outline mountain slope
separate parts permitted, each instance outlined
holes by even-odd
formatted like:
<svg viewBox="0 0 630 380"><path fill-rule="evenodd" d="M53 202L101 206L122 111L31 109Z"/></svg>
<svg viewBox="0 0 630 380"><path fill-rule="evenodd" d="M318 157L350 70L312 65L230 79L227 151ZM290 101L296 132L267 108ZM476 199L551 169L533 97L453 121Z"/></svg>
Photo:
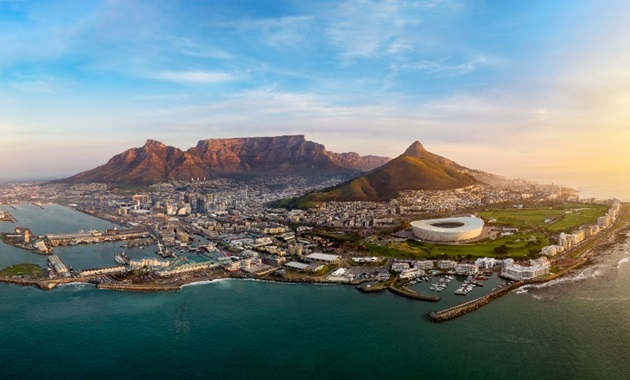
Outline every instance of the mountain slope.
<svg viewBox="0 0 630 380"><path fill-rule="evenodd" d="M467 169L448 159L428 152L419 142L415 142L400 156L392 160L383 166L369 173L330 189L324 192L307 194L293 203L297 205L313 202L332 201L385 201L397 197L403 190L446 190L467 187L477 182L474 178L460 171Z"/></svg>

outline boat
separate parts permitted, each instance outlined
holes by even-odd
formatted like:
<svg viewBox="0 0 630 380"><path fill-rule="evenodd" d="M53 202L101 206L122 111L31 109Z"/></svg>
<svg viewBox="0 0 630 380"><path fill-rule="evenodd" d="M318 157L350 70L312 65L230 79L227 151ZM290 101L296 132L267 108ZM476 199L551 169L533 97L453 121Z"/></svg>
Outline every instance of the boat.
<svg viewBox="0 0 630 380"><path fill-rule="evenodd" d="M467 294L464 289L465 288L461 287L457 289L454 293L457 295L465 295Z"/></svg>
<svg viewBox="0 0 630 380"><path fill-rule="evenodd" d="M124 265L128 263L129 262L129 258L123 250L122 252L116 255L115 255L114 259L118 264L122 264Z"/></svg>

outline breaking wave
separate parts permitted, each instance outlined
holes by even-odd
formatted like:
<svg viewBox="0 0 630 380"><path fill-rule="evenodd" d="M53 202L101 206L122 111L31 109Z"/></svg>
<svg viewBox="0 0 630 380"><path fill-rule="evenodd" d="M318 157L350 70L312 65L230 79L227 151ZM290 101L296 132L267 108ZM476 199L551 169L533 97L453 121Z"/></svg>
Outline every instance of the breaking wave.
<svg viewBox="0 0 630 380"><path fill-rule="evenodd" d="M620 268L621 264L623 264L629 262L630 262L630 257L625 257L621 259L617 262L617 268Z"/></svg>
<svg viewBox="0 0 630 380"><path fill-rule="evenodd" d="M181 286L182 288L186 287L203 285L221 282L223 281L230 280L226 278L222 278L220 279L207 280L192 282L193 283L188 283Z"/></svg>

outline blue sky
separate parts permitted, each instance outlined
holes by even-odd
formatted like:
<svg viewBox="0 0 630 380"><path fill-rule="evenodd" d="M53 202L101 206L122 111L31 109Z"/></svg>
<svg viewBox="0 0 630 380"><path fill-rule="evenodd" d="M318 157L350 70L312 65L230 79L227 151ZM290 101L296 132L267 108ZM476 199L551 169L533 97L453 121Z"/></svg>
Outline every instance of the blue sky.
<svg viewBox="0 0 630 380"><path fill-rule="evenodd" d="M97 166L128 147L141 146L148 137L185 150L205 138L302 134L332 150L396 156L417 139L429 149L468 166L503 174L535 177L598 172L603 166L623 170L630 162L624 149L630 133L627 123L630 106L630 31L625 18L630 7L623 1L558 0L554 1L450 1L444 0L384 1L54 1L0 0L0 178L61 177Z"/></svg>

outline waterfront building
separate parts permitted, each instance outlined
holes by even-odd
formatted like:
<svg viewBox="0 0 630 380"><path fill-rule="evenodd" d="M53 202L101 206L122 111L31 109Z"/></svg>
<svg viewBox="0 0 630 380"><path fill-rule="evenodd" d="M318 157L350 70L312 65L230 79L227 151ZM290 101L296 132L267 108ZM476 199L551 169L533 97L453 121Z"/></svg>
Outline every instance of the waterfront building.
<svg viewBox="0 0 630 380"><path fill-rule="evenodd" d="M121 273L126 271L128 270L126 267L122 266L113 266L115 267L110 267L91 269L86 269L79 272L80 277L81 276L89 276L107 274Z"/></svg>
<svg viewBox="0 0 630 380"><path fill-rule="evenodd" d="M412 269L406 269L401 272L399 277L402 279L412 279L423 276L427 273L424 270L415 268L410 268Z"/></svg>
<svg viewBox="0 0 630 380"><path fill-rule="evenodd" d="M545 257L540 257L542 258L529 260L529 265L521 265L517 264L511 259L504 260L504 264L501 272L501 276L514 280L524 280L531 279L542 276L549 273L550 261Z"/></svg>
<svg viewBox="0 0 630 380"><path fill-rule="evenodd" d="M478 265L472 264L458 264L456 265L455 266L455 271L457 275L474 275L478 273L479 269Z"/></svg>
<svg viewBox="0 0 630 380"><path fill-rule="evenodd" d="M475 266L476 264L479 268L488 269L493 269L496 264L497 263L495 258L483 257L485 258L480 258L475 261Z"/></svg>
<svg viewBox="0 0 630 380"><path fill-rule="evenodd" d="M393 262L391 266L391 270L395 272L401 272L405 270L408 270L410 267L409 263L405 262Z"/></svg>
<svg viewBox="0 0 630 380"><path fill-rule="evenodd" d="M45 244L44 240L38 239L40 240L36 240L33 244L33 247L40 253L47 254L49 253L49 249L47 245Z"/></svg>
<svg viewBox="0 0 630 380"><path fill-rule="evenodd" d="M606 228L612 224L612 218L608 214L598 218L597 224L600 229L602 229Z"/></svg>
<svg viewBox="0 0 630 380"><path fill-rule="evenodd" d="M51 255L48 259L48 263L51 268L52 269L59 275L65 277L70 277L71 275L65 264L62 261L57 255Z"/></svg>
<svg viewBox="0 0 630 380"><path fill-rule="evenodd" d="M219 265L210 261L205 261L203 262L194 262L188 263L169 269L164 269L157 272L158 275L162 277L168 276L206 269L210 269L214 268Z"/></svg>
<svg viewBox="0 0 630 380"><path fill-rule="evenodd" d="M453 269L457 263L455 261L449 260L442 260L438 261L438 268L441 269Z"/></svg>
<svg viewBox="0 0 630 380"><path fill-rule="evenodd" d="M341 256L328 254L320 253L312 253L305 257L307 261L314 261L326 263L335 263L335 264L340 262Z"/></svg>
<svg viewBox="0 0 630 380"><path fill-rule="evenodd" d="M20 227L16 227L15 229L15 233L20 235L20 239L23 244L29 244L31 243L31 239L33 235L29 228Z"/></svg>
<svg viewBox="0 0 630 380"><path fill-rule="evenodd" d="M540 255L547 256L554 256L561 251L559 251L560 246L554 245L550 245L542 248Z"/></svg>
<svg viewBox="0 0 630 380"><path fill-rule="evenodd" d="M308 264L298 262L294 261L292 261L283 265L286 267L297 271L306 271L308 267Z"/></svg>
<svg viewBox="0 0 630 380"><path fill-rule="evenodd" d="M157 258L149 257L139 259L129 259L129 266L132 268L153 267L158 267L163 268L168 267L171 263L169 260Z"/></svg>
<svg viewBox="0 0 630 380"><path fill-rule="evenodd" d="M426 270L433 269L435 265L435 261L431 260L419 260L417 261L416 262L416 266L421 269Z"/></svg>

